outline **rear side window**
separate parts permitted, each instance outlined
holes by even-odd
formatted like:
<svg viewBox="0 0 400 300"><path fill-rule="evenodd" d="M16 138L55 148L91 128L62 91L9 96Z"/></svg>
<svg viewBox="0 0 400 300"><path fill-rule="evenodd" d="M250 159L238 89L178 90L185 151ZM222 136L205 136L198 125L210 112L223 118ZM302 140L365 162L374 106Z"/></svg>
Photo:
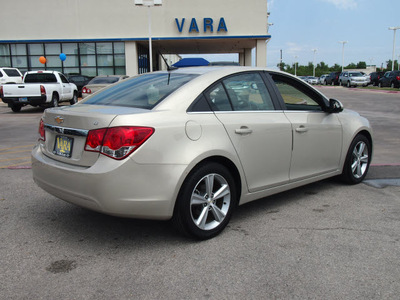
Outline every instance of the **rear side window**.
<svg viewBox="0 0 400 300"><path fill-rule="evenodd" d="M46 73L34 73L32 74L26 74L25 79L25 83L57 83L57 80L55 75L54 74Z"/></svg>
<svg viewBox="0 0 400 300"><path fill-rule="evenodd" d="M193 74L181 74L171 72L173 73L164 73L146 74L122 81L119 83L103 90L85 99L81 103L97 105L124 106L127 107L133 107L147 109L151 109L173 92L197 76Z"/></svg>
<svg viewBox="0 0 400 300"><path fill-rule="evenodd" d="M261 76L258 72L247 73L243 73L227 77L217 84L214 85L205 92L205 95L209 102L211 107L215 111L249 111L274 110L273 102L269 93Z"/></svg>
<svg viewBox="0 0 400 300"><path fill-rule="evenodd" d="M3 69L4 72L10 77L21 77L21 74L15 69Z"/></svg>

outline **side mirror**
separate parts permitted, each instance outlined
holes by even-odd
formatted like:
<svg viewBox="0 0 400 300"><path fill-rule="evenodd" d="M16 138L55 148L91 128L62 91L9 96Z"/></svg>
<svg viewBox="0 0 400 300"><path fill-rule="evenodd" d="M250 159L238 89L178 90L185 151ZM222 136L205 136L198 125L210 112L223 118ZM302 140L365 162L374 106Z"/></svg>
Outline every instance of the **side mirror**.
<svg viewBox="0 0 400 300"><path fill-rule="evenodd" d="M329 99L329 107L328 112L333 113L338 113L342 111L343 111L344 108L341 102L335 99Z"/></svg>

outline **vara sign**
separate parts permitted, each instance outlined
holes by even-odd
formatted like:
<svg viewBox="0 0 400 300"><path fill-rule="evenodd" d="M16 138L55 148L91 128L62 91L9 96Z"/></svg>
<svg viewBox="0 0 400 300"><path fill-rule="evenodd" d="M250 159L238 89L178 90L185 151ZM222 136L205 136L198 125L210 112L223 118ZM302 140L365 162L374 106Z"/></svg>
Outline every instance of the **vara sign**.
<svg viewBox="0 0 400 300"><path fill-rule="evenodd" d="M223 17L221 17L218 23L218 27L216 24L214 25L214 20L211 18L203 18L203 31L205 32L209 31L210 33L214 32L214 27L218 29L215 31L219 32L223 31L227 32L228 30L225 21ZM197 22L195 18L192 18L189 27L188 32L190 33L195 32L199 33L199 27ZM181 34L185 26L185 17L180 20L178 18L174 18L178 29Z"/></svg>

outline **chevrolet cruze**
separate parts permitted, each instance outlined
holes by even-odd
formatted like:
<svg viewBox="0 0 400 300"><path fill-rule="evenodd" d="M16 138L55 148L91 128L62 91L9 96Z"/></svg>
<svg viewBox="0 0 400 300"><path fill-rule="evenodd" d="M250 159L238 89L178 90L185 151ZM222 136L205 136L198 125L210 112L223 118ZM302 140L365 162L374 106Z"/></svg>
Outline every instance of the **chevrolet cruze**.
<svg viewBox="0 0 400 300"><path fill-rule="evenodd" d="M351 185L361 182L366 176L372 156L372 135L369 122L357 113L343 108L339 100L329 99L304 81L283 72L247 67L199 67L149 73L131 78L110 86L74 105L47 109L41 119L39 127L40 137L32 152L33 179L44 190L61 199L92 210L116 216L165 220L171 219L178 230L185 234L198 239L208 239L220 233L226 226L236 206L273 194L330 177L338 176Z"/></svg>

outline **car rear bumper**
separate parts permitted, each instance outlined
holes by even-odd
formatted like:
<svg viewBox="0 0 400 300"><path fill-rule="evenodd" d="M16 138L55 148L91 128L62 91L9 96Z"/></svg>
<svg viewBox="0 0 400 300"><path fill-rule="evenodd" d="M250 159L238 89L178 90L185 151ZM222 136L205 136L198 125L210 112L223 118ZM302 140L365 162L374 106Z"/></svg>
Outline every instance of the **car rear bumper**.
<svg viewBox="0 0 400 300"><path fill-rule="evenodd" d="M28 105L36 106L40 105L45 104L47 99L46 95L42 95L44 96L32 97L6 97L2 98L2 100L5 104L6 103L10 105L8 106L17 104L20 105Z"/></svg>
<svg viewBox="0 0 400 300"><path fill-rule="evenodd" d="M186 167L185 165L169 165L139 164L129 158L123 161L113 161L109 163L111 159L101 155L98 161L90 168L78 167L58 162L44 155L41 151L39 146L35 146L32 152L32 168L34 181L45 191L65 201L96 211L115 216L150 219L166 220L172 217L177 192L176 187Z"/></svg>

